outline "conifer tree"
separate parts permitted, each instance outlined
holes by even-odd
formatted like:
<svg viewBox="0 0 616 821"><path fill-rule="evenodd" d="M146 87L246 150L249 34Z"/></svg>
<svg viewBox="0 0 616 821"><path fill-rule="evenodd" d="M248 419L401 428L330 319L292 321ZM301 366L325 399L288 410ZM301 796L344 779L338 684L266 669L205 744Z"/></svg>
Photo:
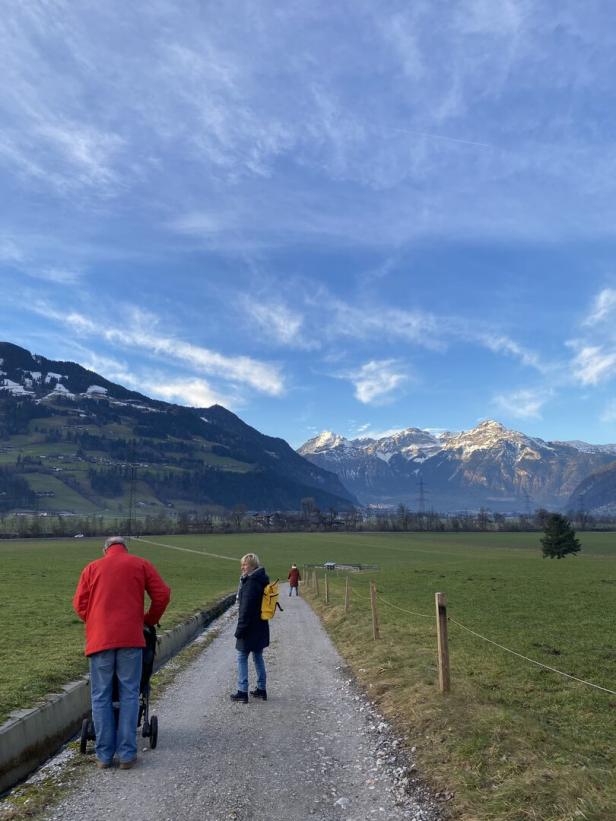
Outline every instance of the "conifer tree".
<svg viewBox="0 0 616 821"><path fill-rule="evenodd" d="M543 557L560 559L565 557L569 554L575 554L581 550L581 545L569 520L561 514L553 513L548 516L545 521L544 534L541 540Z"/></svg>

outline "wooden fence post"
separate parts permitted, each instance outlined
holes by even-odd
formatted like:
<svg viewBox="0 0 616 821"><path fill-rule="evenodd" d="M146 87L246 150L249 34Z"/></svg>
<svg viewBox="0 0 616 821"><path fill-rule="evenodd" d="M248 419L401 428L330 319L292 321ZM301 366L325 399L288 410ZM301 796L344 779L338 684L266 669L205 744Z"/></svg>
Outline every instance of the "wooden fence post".
<svg viewBox="0 0 616 821"><path fill-rule="evenodd" d="M370 593L372 612L373 635L373 639L376 640L380 639L378 616L376 598L376 586L374 581L370 581Z"/></svg>
<svg viewBox="0 0 616 821"><path fill-rule="evenodd" d="M347 575L346 579L345 590L344 609L345 613L347 613L349 608L349 595L350 589L349 582L349 578Z"/></svg>
<svg viewBox="0 0 616 821"><path fill-rule="evenodd" d="M315 593L318 598L320 596L319 585L319 581L317 573L315 569Z"/></svg>
<svg viewBox="0 0 616 821"><path fill-rule="evenodd" d="M450 691L450 674L448 644L447 617L447 604L446 595L440 591L435 594L436 614L437 640L438 670L439 678L439 690L444 693Z"/></svg>
<svg viewBox="0 0 616 821"><path fill-rule="evenodd" d="M329 602L329 593L328 574L326 570L324 577L324 599L326 604L330 603Z"/></svg>

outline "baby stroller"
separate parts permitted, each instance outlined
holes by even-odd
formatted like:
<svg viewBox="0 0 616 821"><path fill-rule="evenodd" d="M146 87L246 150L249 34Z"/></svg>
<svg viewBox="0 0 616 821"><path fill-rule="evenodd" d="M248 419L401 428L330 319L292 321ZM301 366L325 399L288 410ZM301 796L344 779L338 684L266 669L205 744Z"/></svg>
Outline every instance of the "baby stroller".
<svg viewBox="0 0 616 821"><path fill-rule="evenodd" d="M150 748L154 749L157 745L158 733L158 719L155 714L149 715L150 681L153 669L157 643L156 630L154 626L144 625L144 631L145 647L143 648L142 669L140 684L138 726L142 727L141 733L143 738L149 738ZM83 719L80 740L80 752L85 755L88 741L94 741L96 737L93 721L90 717ZM117 680L114 679L113 692L112 696L114 709L117 719L119 708L119 701Z"/></svg>

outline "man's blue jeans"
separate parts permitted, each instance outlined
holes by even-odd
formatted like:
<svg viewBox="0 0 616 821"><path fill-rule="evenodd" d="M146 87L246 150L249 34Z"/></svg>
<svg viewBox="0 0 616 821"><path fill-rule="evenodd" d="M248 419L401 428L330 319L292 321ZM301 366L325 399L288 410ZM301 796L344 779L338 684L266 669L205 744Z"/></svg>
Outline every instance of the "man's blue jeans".
<svg viewBox="0 0 616 821"><path fill-rule="evenodd" d="M249 688L248 679L248 661L249 651L237 650L237 687L238 691L247 693ZM262 651L252 651L253 660L257 676L257 689L266 690L266 671Z"/></svg>
<svg viewBox="0 0 616 821"><path fill-rule="evenodd" d="M96 736L96 756L103 763L111 763L116 752L121 763L132 761L137 755L136 731L137 727L139 703L139 692L142 663L142 648L120 648L102 651L89 656L92 714ZM114 674L118 681L119 708L116 722L112 700Z"/></svg>

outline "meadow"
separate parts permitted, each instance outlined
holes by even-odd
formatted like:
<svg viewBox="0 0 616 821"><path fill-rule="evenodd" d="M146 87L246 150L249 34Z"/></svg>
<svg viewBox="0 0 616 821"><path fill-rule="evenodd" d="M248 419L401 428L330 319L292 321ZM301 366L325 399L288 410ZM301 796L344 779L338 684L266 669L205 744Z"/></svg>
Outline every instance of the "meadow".
<svg viewBox="0 0 616 821"><path fill-rule="evenodd" d="M616 690L616 640L614 636L614 594L616 590L616 534L581 533L582 554L556 562L541 558L538 534L337 534L195 536L151 538L192 551L205 551L236 558L250 550L257 551L271 576L285 579L290 564L321 564L325 561L378 564L380 570L367 573L329 572L330 603L323 602L323 570L319 598L308 583L302 590L320 614L330 634L360 682L416 753L421 769L437 789L454 794L448 803L457 818L469 819L566 821L580 818L607 821L616 818L615 695L558 675L486 642L487 638L544 664L612 691ZM4 630L0 635L0 709L4 717L11 708L28 704L86 669L82 654L83 628L71 611L71 599L81 567L100 554L100 540L0 542L0 597ZM132 550L152 560L173 588L173 601L162 623L165 628L236 587L238 568L234 562L139 542ZM452 689L446 696L437 687L434 592L447 593ZM379 594L380 641L372 639L368 584L373 577ZM344 582L348 574L352 588L350 613L344 613ZM456 621L484 637L474 636Z"/></svg>

